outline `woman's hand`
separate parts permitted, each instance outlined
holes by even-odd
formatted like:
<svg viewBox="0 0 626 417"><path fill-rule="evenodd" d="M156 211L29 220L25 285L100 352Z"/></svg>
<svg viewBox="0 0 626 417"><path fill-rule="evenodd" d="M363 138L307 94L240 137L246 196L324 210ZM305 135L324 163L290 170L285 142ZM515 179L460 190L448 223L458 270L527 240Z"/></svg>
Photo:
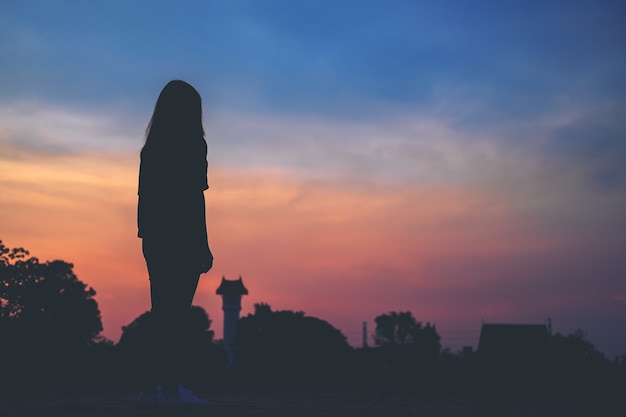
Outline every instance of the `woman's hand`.
<svg viewBox="0 0 626 417"><path fill-rule="evenodd" d="M207 247L200 259L200 273L203 274L207 272L212 268L213 264L213 256L211 250Z"/></svg>

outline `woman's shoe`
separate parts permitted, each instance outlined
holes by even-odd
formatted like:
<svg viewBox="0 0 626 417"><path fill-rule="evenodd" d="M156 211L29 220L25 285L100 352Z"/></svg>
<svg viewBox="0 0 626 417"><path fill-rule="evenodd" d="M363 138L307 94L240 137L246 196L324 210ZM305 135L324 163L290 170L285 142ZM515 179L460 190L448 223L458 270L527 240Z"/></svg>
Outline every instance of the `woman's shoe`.
<svg viewBox="0 0 626 417"><path fill-rule="evenodd" d="M183 405L194 405L199 406L208 404L208 400L194 396L191 390L185 388L181 385L178 385L178 393L175 398L178 404Z"/></svg>

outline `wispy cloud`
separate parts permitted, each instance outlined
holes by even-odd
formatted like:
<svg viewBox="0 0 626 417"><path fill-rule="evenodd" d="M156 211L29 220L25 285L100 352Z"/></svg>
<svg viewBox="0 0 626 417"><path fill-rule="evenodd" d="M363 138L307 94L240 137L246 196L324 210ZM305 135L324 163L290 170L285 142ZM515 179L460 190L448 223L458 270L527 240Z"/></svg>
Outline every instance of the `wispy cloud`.
<svg viewBox="0 0 626 417"><path fill-rule="evenodd" d="M93 151L111 151L128 152L137 151L142 147L143 126L123 113L110 109L81 109L64 106L54 103L48 103L29 100L23 101L0 103L0 132L2 141L14 148L36 153L44 153L52 155L63 154L76 154ZM142 124L148 122L141 119Z"/></svg>
<svg viewBox="0 0 626 417"><path fill-rule="evenodd" d="M466 188L490 194L493 205L504 202L548 230L569 235L618 235L626 226L619 213L626 207L623 178L626 149L618 138L626 128L609 110L604 118L596 117L597 109L577 108L546 115L530 124L501 122L463 130L455 117L445 117L437 111L433 113L385 114L362 122L265 114L208 111L206 126L211 168L233 171L252 172L259 169L280 172L284 175L331 186L337 184L364 189L405 186ZM75 109L43 102L21 101L0 106L0 124L5 158L19 159L29 152L52 156L100 152L113 152L135 157L142 144L146 114L142 117L109 109ZM608 185L598 186L602 172L614 173Z"/></svg>

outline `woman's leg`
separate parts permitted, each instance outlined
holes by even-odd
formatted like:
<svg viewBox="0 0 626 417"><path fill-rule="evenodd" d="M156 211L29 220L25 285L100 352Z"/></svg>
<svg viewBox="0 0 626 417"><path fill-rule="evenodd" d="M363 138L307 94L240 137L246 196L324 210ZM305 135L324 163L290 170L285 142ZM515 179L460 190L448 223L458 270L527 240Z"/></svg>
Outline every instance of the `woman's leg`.
<svg viewBox="0 0 626 417"><path fill-rule="evenodd" d="M184 362L186 346L189 339L188 335L190 311L199 278L199 274L190 270L180 263L182 258L171 253L171 246L144 240L144 253L149 271L152 308L152 314L155 327L155 331L153 340L155 356L154 362L156 378L156 384L163 386L166 391L174 393L184 374Z"/></svg>

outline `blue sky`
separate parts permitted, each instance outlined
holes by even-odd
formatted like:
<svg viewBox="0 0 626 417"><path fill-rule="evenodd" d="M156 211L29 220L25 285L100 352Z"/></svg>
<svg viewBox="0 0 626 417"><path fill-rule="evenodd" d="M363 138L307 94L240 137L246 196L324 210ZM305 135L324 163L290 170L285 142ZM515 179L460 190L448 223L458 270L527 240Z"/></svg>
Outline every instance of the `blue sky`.
<svg viewBox="0 0 626 417"><path fill-rule="evenodd" d="M384 6L374 1L304 2L270 1L187 1L178 7L167 1L140 2L4 1L2 8L4 66L2 94L5 99L32 95L70 102L82 102L151 99L149 87L173 73L198 80L198 88L208 92L209 100L236 107L253 107L258 111L292 111L345 117L362 115L382 105L428 108L446 99L463 102L479 97L490 102L489 117L523 117L559 107L559 100L584 101L600 97L618 100L626 87L619 76L625 70L622 43L624 30L621 24L625 6L618 2L567 1L491 2L444 1L440 2L396 1Z"/></svg>
<svg viewBox="0 0 626 417"><path fill-rule="evenodd" d="M565 1L491 2L448 1L440 2L395 1L385 6L376 1L303 2L269 1L188 1L177 7L166 1L141 2L5 1L1 7L2 62L0 94L4 103L29 100L54 104L61 107L115 113L117 118L146 119L157 90L171 78L185 78L203 92L208 114L221 111L295 118L321 118L330 122L367 122L405 115L427 115L461 131L485 134L500 128L499 138L517 146L542 136L544 152L571 153L573 158L603 158L603 152L624 154L623 131L626 63L623 50L625 6L618 2ZM620 171L609 167L597 173L596 180L610 184L622 181ZM567 126L542 127L546 118L579 112Z"/></svg>
<svg viewBox="0 0 626 417"><path fill-rule="evenodd" d="M626 349L626 339L618 342L608 338L626 323L626 263L617 255L626 235L626 52L626 5L619 1L222 1L0 1L0 143L5 159L44 155L53 157L104 152L135 158L158 92L168 80L181 77L196 87L204 98L210 170L256 175L261 171L299 182L302 191L316 185L368 192L399 190L456 190L458 196L480 195L475 211L505 206L517 231L533 235L533 242L561 242L534 259L532 279L520 273L529 255L522 252L489 260L500 276L518 277L519 282L501 288L502 295L522 284L521 294L541 294L548 279L551 287L599 294L589 306L562 314L563 329L606 327L594 336L610 350ZM458 253L457 267L435 264L426 268L438 277L450 269L475 266L481 261ZM544 312L525 311L502 319L536 321ZM492 225L487 217L469 217L479 227ZM478 285L477 300L485 301L486 287ZM454 197L455 204L469 204L465 197ZM448 218L443 229L458 227ZM340 324L343 315L330 311ZM615 306L598 307L617 299Z"/></svg>
<svg viewBox="0 0 626 417"><path fill-rule="evenodd" d="M623 138L625 128L626 62L623 50L625 6L620 2L558 1L505 2L499 1L446 1L440 2L396 1L383 5L376 1L302 2L274 1L188 1L177 7L168 1L134 2L4 1L0 10L2 60L0 98L7 106L27 102L32 106L111 116L117 126L106 128L135 134L149 116L155 94L170 78L186 78L204 95L207 121L213 123L212 116L225 113L293 121L294 127L323 121L333 132L338 126L363 125L366 130L395 129L399 120L427 119L466 137L486 138L514 151L527 148L563 163L591 165L587 174L598 186L615 187L623 186L626 149ZM217 116L216 137L232 137L230 142L215 140L215 150L226 147L239 157L234 144L250 146L257 162L302 167L302 149L306 149L307 138L281 139L273 126L256 133L219 130L225 117ZM68 147L122 146L118 143L93 140L68 140ZM313 161L312 170L325 158L324 165L342 166L346 161L324 153ZM368 148L359 137L340 132L347 147ZM293 149L292 155L275 155L287 144ZM315 143L332 142L336 138L316 135ZM364 166L372 163L371 157L355 162ZM409 146L423 138L408 138Z"/></svg>

